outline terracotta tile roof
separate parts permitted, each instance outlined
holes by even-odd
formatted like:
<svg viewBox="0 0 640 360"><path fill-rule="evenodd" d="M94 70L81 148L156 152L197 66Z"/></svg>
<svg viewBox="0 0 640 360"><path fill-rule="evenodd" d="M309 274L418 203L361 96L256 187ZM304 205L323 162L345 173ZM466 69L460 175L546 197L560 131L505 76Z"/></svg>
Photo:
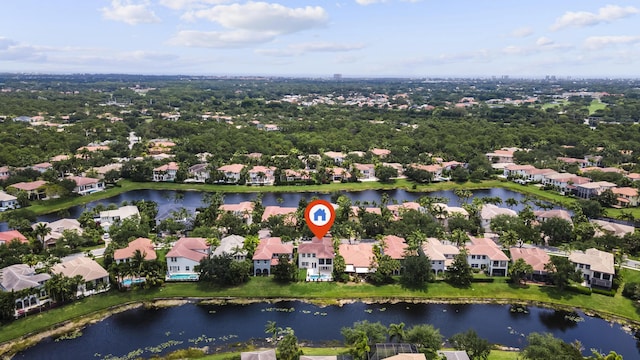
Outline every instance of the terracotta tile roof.
<svg viewBox="0 0 640 360"><path fill-rule="evenodd" d="M21 242L22 243L27 243L29 242L27 238L17 230L11 230L7 231L4 231L0 232L0 243L7 243L7 244L13 240L16 240Z"/></svg>
<svg viewBox="0 0 640 360"><path fill-rule="evenodd" d="M144 258L146 260L155 260L157 257L154 246L152 240L145 238L137 238L129 243L127 247L120 249L115 250L114 255L114 260L119 260L128 259L133 257L136 250L140 250L141 253L145 255Z"/></svg>
<svg viewBox="0 0 640 360"><path fill-rule="evenodd" d="M298 247L298 253L303 254L316 254L316 258L333 259L335 256L332 239L327 237L320 239L314 237L311 242L305 242L301 243Z"/></svg>
<svg viewBox="0 0 640 360"><path fill-rule="evenodd" d="M539 219L542 220L552 218L559 218L563 219L572 223L572 219L570 214L568 211L560 209L554 209L550 210L542 210L534 211L534 215Z"/></svg>
<svg viewBox="0 0 640 360"><path fill-rule="evenodd" d="M272 216L284 215L285 219L290 223L294 225L296 224L296 220L295 215L297 208L293 207L267 206L266 206L263 213L261 221L266 221Z"/></svg>
<svg viewBox="0 0 640 360"><path fill-rule="evenodd" d="M372 148L374 149L371 149L371 153L374 155L382 157L391 154L391 151L387 149L376 148Z"/></svg>
<svg viewBox="0 0 640 360"><path fill-rule="evenodd" d="M514 262L521 258L528 264L532 266L534 271L541 272L546 272L544 266L550 261L550 257L544 250L537 248L527 248L511 247L510 252L513 262Z"/></svg>
<svg viewBox="0 0 640 360"><path fill-rule="evenodd" d="M361 243L357 244L339 244L339 251L340 255L344 258L346 265L352 265L353 267L364 268L368 268L371 264L374 257L373 252L373 245L369 243Z"/></svg>
<svg viewBox="0 0 640 360"><path fill-rule="evenodd" d="M467 244L468 255L486 255L489 259L493 261L497 260L508 261L509 259L493 240L486 238L479 238L471 237L471 244Z"/></svg>
<svg viewBox="0 0 640 360"><path fill-rule="evenodd" d="M388 235L384 237L385 248L384 246L384 254L389 256L393 259L399 260L404 259L405 255L405 251L408 246L404 238L393 235Z"/></svg>
<svg viewBox="0 0 640 360"><path fill-rule="evenodd" d="M79 256L67 261L54 265L51 270L54 274L62 274L68 277L72 277L79 275L83 277L84 281L91 281L102 278L108 277L109 275L107 271L95 261L86 257Z"/></svg>
<svg viewBox="0 0 640 360"><path fill-rule="evenodd" d="M433 261L447 261L447 255L452 256L459 254L459 249L455 246L442 244L438 239L434 238L428 238L427 242L423 244L422 248L425 254Z"/></svg>
<svg viewBox="0 0 640 360"><path fill-rule="evenodd" d="M282 243L281 238L278 237L262 238L253 256L253 260L266 260L273 259L274 254L293 254L293 244L289 243Z"/></svg>
<svg viewBox="0 0 640 360"><path fill-rule="evenodd" d="M240 173L245 166L242 164L231 164L229 165L225 165L218 168L217 170L224 172L235 173Z"/></svg>
<svg viewBox="0 0 640 360"><path fill-rule="evenodd" d="M627 187L623 187L617 188L617 187L612 189L613 194L618 194L627 196L632 197L637 197L638 195L638 190L635 188Z"/></svg>
<svg viewBox="0 0 640 360"><path fill-rule="evenodd" d="M46 169L51 168L52 166L52 164L48 162L43 162L45 163L41 163L33 165L33 168Z"/></svg>
<svg viewBox="0 0 640 360"><path fill-rule="evenodd" d="M98 179L86 177L78 176L74 176L66 178L75 182L77 186L83 186L91 184L95 184L99 182L100 180Z"/></svg>
<svg viewBox="0 0 640 360"><path fill-rule="evenodd" d="M171 162L169 163L153 169L155 170L153 171L170 171L174 170L175 171L179 170L179 168L178 164L174 162Z"/></svg>
<svg viewBox="0 0 640 360"><path fill-rule="evenodd" d="M266 173L264 174L270 173L276 170L276 168L275 167L257 166L253 166L249 171L249 173L261 173L259 172Z"/></svg>
<svg viewBox="0 0 640 360"><path fill-rule="evenodd" d="M247 201L236 204L223 204L218 208L222 211L237 213L250 214L253 212L254 208L254 203L252 202Z"/></svg>
<svg viewBox="0 0 640 360"><path fill-rule="evenodd" d="M179 257L188 259L194 261L198 262L202 259L208 256L209 247L206 242L206 238L199 238L185 237L179 239L174 245L170 251L166 255L166 257Z"/></svg>
<svg viewBox="0 0 640 360"><path fill-rule="evenodd" d="M36 180L38 181L26 182L21 182L10 185L10 186L20 190L27 191L32 191L38 189L43 186L47 184L47 182L42 180Z"/></svg>

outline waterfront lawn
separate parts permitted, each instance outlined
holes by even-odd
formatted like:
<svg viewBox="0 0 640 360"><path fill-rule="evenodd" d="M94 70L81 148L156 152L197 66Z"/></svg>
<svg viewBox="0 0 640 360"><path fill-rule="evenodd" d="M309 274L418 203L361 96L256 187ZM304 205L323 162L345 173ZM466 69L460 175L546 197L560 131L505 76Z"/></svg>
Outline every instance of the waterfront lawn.
<svg viewBox="0 0 640 360"><path fill-rule="evenodd" d="M254 277L246 284L234 287L222 287L201 283L168 283L160 288L122 292L115 291L86 298L65 306L27 317L2 326L0 333L0 343L31 333L48 329L57 324L88 315L98 318L106 313L110 307L122 304L133 303L170 298L242 298L259 300L286 298L308 300L325 304L335 304L342 299L386 301L393 300L420 301L442 301L453 300L461 302L530 302L542 305L559 306L583 309L588 312L593 311L606 316L618 316L640 323L640 313L632 301L621 296L609 297L597 294L585 295L566 291L562 293L553 287L533 285L521 287L508 284L505 278L498 278L492 283L473 283L469 289L456 288L442 281L431 283L424 289L407 289L397 284L378 286L367 284L320 282L299 282L291 284L278 284L268 277Z"/></svg>

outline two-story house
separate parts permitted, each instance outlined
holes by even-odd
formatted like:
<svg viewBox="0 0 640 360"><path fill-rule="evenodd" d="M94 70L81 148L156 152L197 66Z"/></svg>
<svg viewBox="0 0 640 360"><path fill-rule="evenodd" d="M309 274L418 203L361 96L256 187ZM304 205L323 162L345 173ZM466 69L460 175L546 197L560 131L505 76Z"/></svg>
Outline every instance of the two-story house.
<svg viewBox="0 0 640 360"><path fill-rule="evenodd" d="M66 178L73 181L74 181L76 185L73 192L81 195L85 195L104 190L105 189L105 185L103 181L99 179L92 178L80 176L74 176Z"/></svg>
<svg viewBox="0 0 640 360"><path fill-rule="evenodd" d="M302 269L307 269L306 281L332 281L333 263L335 255L331 238L325 237L321 239L315 237L309 242L302 242L298 247L298 267Z"/></svg>
<svg viewBox="0 0 640 360"><path fill-rule="evenodd" d="M492 239L471 237L471 243L466 245L467 251L467 258L468 262L473 269L483 269L491 276L506 276L509 262L509 258Z"/></svg>
<svg viewBox="0 0 640 360"><path fill-rule="evenodd" d="M449 244L444 244L439 240L435 238L428 238L427 242L423 243L422 248L425 255L430 259L432 272L437 275L443 274L452 263L453 263L455 256L459 254L459 250L456 246Z"/></svg>
<svg viewBox="0 0 640 360"><path fill-rule="evenodd" d="M77 294L79 296L89 295L109 290L109 273L99 264L94 260L87 257L79 256L54 265L51 269L52 274L61 274L67 277L72 278L78 275L82 277L83 283L78 287Z"/></svg>
<svg viewBox="0 0 640 360"><path fill-rule="evenodd" d="M1 191L0 192L0 211L4 211L18 208L19 206L17 199L17 197L6 193L7 192Z"/></svg>
<svg viewBox="0 0 640 360"><path fill-rule="evenodd" d="M636 188L628 187L616 187L611 190L617 197L617 205L621 207L637 207L640 200L638 191Z"/></svg>
<svg viewBox="0 0 640 360"><path fill-rule="evenodd" d="M249 179L248 180L249 184L254 185L273 185L275 181L275 173L276 167L257 166L253 166L248 172Z"/></svg>
<svg viewBox="0 0 640 360"><path fill-rule="evenodd" d="M36 273L35 268L24 264L16 264L0 269L0 291L19 293L20 295L15 301L14 317L18 317L42 306L49 302L49 298L44 286L45 282L52 277L46 273Z"/></svg>
<svg viewBox="0 0 640 360"><path fill-rule="evenodd" d="M210 177L209 165L206 163L197 164L189 167L188 171L189 177L195 182L205 183Z"/></svg>
<svg viewBox="0 0 640 360"><path fill-rule="evenodd" d="M173 246L171 250L166 254L167 272L166 280L170 281L183 280L198 280L199 274L195 269L202 259L210 256L210 248L205 238L195 237L182 237Z"/></svg>
<svg viewBox="0 0 640 360"><path fill-rule="evenodd" d="M18 190L23 191L27 194L30 200L40 200L46 197L45 189L45 185L47 185L47 182L43 180L35 180L37 181L25 182L21 182L10 185L10 187L14 188Z"/></svg>
<svg viewBox="0 0 640 360"><path fill-rule="evenodd" d="M244 201L246 202L241 202L237 204L224 204L219 207L219 210L225 212L229 212L238 217L242 219L245 224L249 225L253 223L253 219L252 216L254 208L254 203L249 201Z"/></svg>
<svg viewBox="0 0 640 360"><path fill-rule="evenodd" d="M216 170L221 171L225 178L224 182L234 184L239 182L241 178L242 170L246 167L242 164L232 164L228 165L221 166Z"/></svg>
<svg viewBox="0 0 640 360"><path fill-rule="evenodd" d="M615 276L614 258L613 254L595 249L596 248L590 248L583 252L581 251L574 251L569 254L569 259L576 267L576 269L581 271L584 279L589 286L596 286L610 289L612 285L614 274Z"/></svg>
<svg viewBox="0 0 640 360"><path fill-rule="evenodd" d="M375 176L375 165L373 164L367 164L355 163L354 162L353 167L359 173L358 176L358 180L361 181L376 181L377 179Z"/></svg>
<svg viewBox="0 0 640 360"><path fill-rule="evenodd" d="M246 260L247 256L247 252L244 248L244 244L245 238L241 236L237 235L229 235L220 239L220 244L212 251L212 256L218 256L231 255L235 261L242 261Z"/></svg>
<svg viewBox="0 0 640 360"><path fill-rule="evenodd" d="M114 210L109 210L101 211L98 217L94 219L105 231L109 230L110 226L117 222L120 222L128 218L140 218L139 209L134 205L127 205Z"/></svg>
<svg viewBox="0 0 640 360"><path fill-rule="evenodd" d="M518 259L522 259L533 268L533 273L529 275L529 278L538 281L545 281L548 273L544 266L549 263L550 257L547 252L539 248L534 247L530 248L511 247L510 252L512 260L515 263Z"/></svg>
<svg viewBox="0 0 640 360"><path fill-rule="evenodd" d="M617 186L616 184L610 182L604 181L599 181L597 182L593 182L577 185L575 191L577 196L581 198L588 199L595 197L601 194L607 189L611 190Z"/></svg>
<svg viewBox="0 0 640 360"><path fill-rule="evenodd" d="M153 169L153 182L172 182L176 181L177 171L178 173L179 168L178 164L174 162L169 163Z"/></svg>
<svg viewBox="0 0 640 360"><path fill-rule="evenodd" d="M254 266L254 276L259 275L270 275L272 266L277 265L280 255L286 255L290 261L293 256L293 244L289 243L283 243L280 237L270 237L261 239L252 259Z"/></svg>

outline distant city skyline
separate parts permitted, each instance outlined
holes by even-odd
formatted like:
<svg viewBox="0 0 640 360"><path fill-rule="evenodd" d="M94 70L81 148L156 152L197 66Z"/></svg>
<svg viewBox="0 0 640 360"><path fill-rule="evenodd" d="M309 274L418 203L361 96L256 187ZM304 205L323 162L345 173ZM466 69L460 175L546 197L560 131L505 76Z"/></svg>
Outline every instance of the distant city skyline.
<svg viewBox="0 0 640 360"><path fill-rule="evenodd" d="M369 77L479 77L544 78L551 75L557 78L640 78L640 4L634 1L609 2L576 0L526 2L499 0L484 1L386 0L298 1L160 0L112 0L78 1L4 0L2 8L3 20L0 24L0 72L59 73L104 73L174 75L332 77L338 73L344 78Z"/></svg>

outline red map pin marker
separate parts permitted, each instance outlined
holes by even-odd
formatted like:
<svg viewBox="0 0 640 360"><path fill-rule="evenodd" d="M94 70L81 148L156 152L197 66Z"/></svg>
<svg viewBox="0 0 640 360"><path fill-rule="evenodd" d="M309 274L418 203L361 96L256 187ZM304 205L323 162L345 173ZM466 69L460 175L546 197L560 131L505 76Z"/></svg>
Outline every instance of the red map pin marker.
<svg viewBox="0 0 640 360"><path fill-rule="evenodd" d="M328 202L324 200L315 200L308 204L304 213L306 222L309 228L318 239L322 239L332 226L335 220L335 212L333 206Z"/></svg>

